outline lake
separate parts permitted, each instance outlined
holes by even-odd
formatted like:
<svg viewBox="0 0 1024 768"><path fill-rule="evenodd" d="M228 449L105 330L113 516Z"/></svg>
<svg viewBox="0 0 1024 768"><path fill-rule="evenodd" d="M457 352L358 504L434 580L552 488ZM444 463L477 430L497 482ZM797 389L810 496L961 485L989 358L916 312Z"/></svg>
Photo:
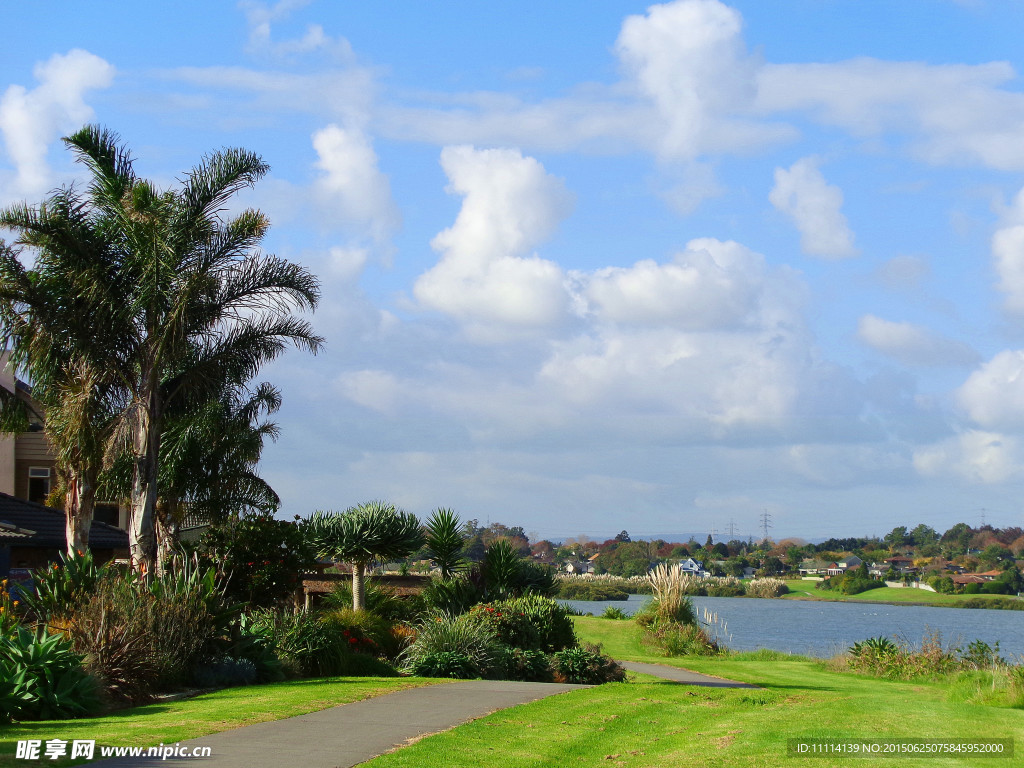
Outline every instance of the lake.
<svg viewBox="0 0 1024 768"><path fill-rule="evenodd" d="M942 607L748 598L692 597L699 618L707 610L719 617L719 640L732 650L754 650L762 648L820 657L830 657L846 649L855 642L880 635L905 640L915 646L928 634L938 630L945 646L954 643L964 645L978 638L992 646L998 641L1003 658L1024 657L1024 611L946 608ZM645 595L631 595L628 601L559 601L599 617L608 606L614 606L631 615L651 598Z"/></svg>

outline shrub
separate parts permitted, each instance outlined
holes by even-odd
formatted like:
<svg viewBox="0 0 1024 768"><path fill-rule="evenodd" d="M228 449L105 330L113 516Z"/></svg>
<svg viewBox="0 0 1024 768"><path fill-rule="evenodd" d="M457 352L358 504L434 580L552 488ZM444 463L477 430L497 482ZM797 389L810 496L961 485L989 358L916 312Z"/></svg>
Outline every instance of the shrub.
<svg viewBox="0 0 1024 768"><path fill-rule="evenodd" d="M423 677L463 679L471 679L480 677L480 669L467 654L450 651L440 651L422 656L411 663L410 670L412 674Z"/></svg>
<svg viewBox="0 0 1024 768"><path fill-rule="evenodd" d="M33 570L33 589L24 591L22 597L26 607L41 623L48 623L66 616L78 606L89 598L106 569L96 565L90 551L86 550L85 554L76 553L69 555L63 554L61 563L52 563L49 567Z"/></svg>
<svg viewBox="0 0 1024 768"><path fill-rule="evenodd" d="M391 623L371 612L365 610L357 611L347 608L323 613L320 620L331 626L333 631L340 631L349 651L376 656L380 655L393 659L404 649L397 637L391 634Z"/></svg>
<svg viewBox="0 0 1024 768"><path fill-rule="evenodd" d="M939 633L932 633L924 638L918 647L912 647L905 642L895 643L883 637L869 639L856 644L849 649L848 666L856 671L880 677L903 680L918 678L934 678L956 670L962 667L956 648L944 648Z"/></svg>
<svg viewBox="0 0 1024 768"><path fill-rule="evenodd" d="M559 578L556 582L557 589L555 596L560 599L571 600L586 600L593 601L616 600L627 600L630 593L620 586L595 580L583 581L585 580Z"/></svg>
<svg viewBox="0 0 1024 768"><path fill-rule="evenodd" d="M696 579L690 575L682 572L676 567L665 564L659 564L647 575L653 590L654 598L648 606L659 620L691 624L695 622L692 605L687 595Z"/></svg>
<svg viewBox="0 0 1024 768"><path fill-rule="evenodd" d="M18 613L21 606L21 602L13 597L7 589L9 580L5 579L0 582L0 638L11 636L20 624L20 617Z"/></svg>
<svg viewBox="0 0 1024 768"><path fill-rule="evenodd" d="M609 657L601 653L599 645L586 647L568 648L551 655L551 664L555 682L582 684L600 684L608 682L625 682L625 670Z"/></svg>
<svg viewBox="0 0 1024 768"><path fill-rule="evenodd" d="M578 644L568 609L550 598L528 593L521 597L509 599L475 607L470 613L478 620L487 623L493 628L500 642L513 647L551 652L573 647Z"/></svg>
<svg viewBox="0 0 1024 768"><path fill-rule="evenodd" d="M553 678L549 656L542 651L503 647L495 665L494 676L501 679L531 682L551 682Z"/></svg>
<svg viewBox="0 0 1024 768"><path fill-rule="evenodd" d="M454 614L464 613L480 601L482 591L480 587L465 575L460 575L450 578L433 578L426 586L421 594L426 611Z"/></svg>
<svg viewBox="0 0 1024 768"><path fill-rule="evenodd" d="M366 610L388 621L413 621L424 611L424 599L418 595L399 597L392 588L372 578L367 578L364 587L364 598ZM342 581L335 584L331 592L324 597L324 605L336 609L349 609L353 606L351 581Z"/></svg>
<svg viewBox="0 0 1024 768"><path fill-rule="evenodd" d="M271 514L260 513L233 518L209 527L199 541L198 550L206 563L214 565L225 579L225 593L229 598L254 606L269 607L291 598L295 592L302 574L312 568L316 561L314 554L294 522L276 519Z"/></svg>
<svg viewBox="0 0 1024 768"><path fill-rule="evenodd" d="M747 596L761 598L775 598L787 593L789 588L782 579L770 578L756 578L745 585L745 588Z"/></svg>
<svg viewBox="0 0 1024 768"><path fill-rule="evenodd" d="M744 588L742 582L734 576L725 576L723 577L712 577L704 580L705 584L705 591L708 596L717 597L734 597L744 595Z"/></svg>
<svg viewBox="0 0 1024 768"><path fill-rule="evenodd" d="M429 657L444 653L448 653L466 657L475 677L482 676L493 668L501 650L495 630L487 622L482 622L467 614L455 616L448 614L439 614L422 621L417 630L417 638L404 651L401 658L406 669L413 671L420 669Z"/></svg>
<svg viewBox="0 0 1024 768"><path fill-rule="evenodd" d="M204 688L228 687L250 685L256 682L259 675L255 664L250 659L225 656L209 659L196 666L192 672L192 682L199 687Z"/></svg>
<svg viewBox="0 0 1024 768"><path fill-rule="evenodd" d="M670 621L659 621L646 628L641 638L643 644L668 657L691 655L705 656L718 654L721 649L717 642L711 639L705 630L695 623L682 623Z"/></svg>
<svg viewBox="0 0 1024 768"><path fill-rule="evenodd" d="M0 639L0 663L5 669L7 682L14 687L4 695L7 711L2 713L8 720L12 717L29 720L65 719L89 714L99 708L99 686L81 665L82 657L74 652L69 641L59 634L47 635L43 629L33 632L19 627L12 637Z"/></svg>
<svg viewBox="0 0 1024 768"><path fill-rule="evenodd" d="M631 618L619 608L615 606L608 606L602 614L602 618L614 620L625 620Z"/></svg>
<svg viewBox="0 0 1024 768"><path fill-rule="evenodd" d="M263 609L252 614L248 629L251 633L259 635L274 645L286 671L299 676L328 676L341 674L345 661L344 656L351 654L347 649L348 639L342 634L343 630L321 621L318 615L305 611L296 613L271 609Z"/></svg>

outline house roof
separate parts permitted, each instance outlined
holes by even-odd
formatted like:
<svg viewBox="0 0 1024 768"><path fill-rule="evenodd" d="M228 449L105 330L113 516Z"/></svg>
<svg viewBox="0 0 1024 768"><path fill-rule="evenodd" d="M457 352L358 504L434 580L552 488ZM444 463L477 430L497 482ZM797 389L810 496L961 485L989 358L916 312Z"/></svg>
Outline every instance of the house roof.
<svg viewBox="0 0 1024 768"><path fill-rule="evenodd" d="M0 492L0 540L7 545L64 549L66 545L66 518L64 512ZM111 525L94 520L90 529L90 547L95 548L108 548L119 549L128 547L128 536L126 532Z"/></svg>

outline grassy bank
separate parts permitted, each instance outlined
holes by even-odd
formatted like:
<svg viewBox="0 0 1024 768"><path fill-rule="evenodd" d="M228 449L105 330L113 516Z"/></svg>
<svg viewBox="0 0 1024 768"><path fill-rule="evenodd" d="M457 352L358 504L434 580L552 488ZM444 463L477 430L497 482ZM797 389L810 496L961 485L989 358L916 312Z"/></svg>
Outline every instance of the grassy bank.
<svg viewBox="0 0 1024 768"><path fill-rule="evenodd" d="M912 604L959 608L968 607L981 607L988 603L993 607L1001 601L1009 601L1018 602L1024 605L1024 600L1007 595L963 594L944 594L921 589L885 587L871 590L855 595L845 595L833 590L823 590L815 588L818 582L805 580L786 580L790 592L783 599L818 599L832 601L873 602L896 604Z"/></svg>
<svg viewBox="0 0 1024 768"><path fill-rule="evenodd" d="M1024 751L1024 713L1020 711L967 702L970 692L931 682L894 682L834 671L822 662L764 652L721 658L663 659L641 647L635 623L582 617L576 623L582 639L603 642L606 650L618 658L675 664L705 673L764 686L762 690L697 688L642 678L642 682L614 684L578 691L496 713L369 762L371 768L447 768L451 766L621 765L642 767L684 764L769 768L795 763L786 753L787 738L941 738L1013 737ZM928 759L929 766L972 765L962 759ZM870 759L873 766L906 766L906 759ZM984 760L981 765L1021 765L1024 753L1013 760ZM807 765L841 765L842 760L810 760Z"/></svg>
<svg viewBox="0 0 1024 768"><path fill-rule="evenodd" d="M27 739L94 739L99 746L153 746L181 741L260 722L282 719L413 687L446 681L419 678L338 678L308 679L254 686L231 688L182 700L163 702L119 711L104 717L71 720L26 722L3 727L0 731L0 768L31 765L30 761L15 759L17 741ZM59 760L46 760L45 765L71 765L67 758Z"/></svg>

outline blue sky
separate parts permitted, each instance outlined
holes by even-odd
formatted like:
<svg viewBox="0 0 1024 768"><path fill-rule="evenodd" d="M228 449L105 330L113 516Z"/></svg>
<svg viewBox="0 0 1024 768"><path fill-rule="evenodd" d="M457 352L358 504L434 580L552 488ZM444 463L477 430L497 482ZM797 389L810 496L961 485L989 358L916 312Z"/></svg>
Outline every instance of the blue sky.
<svg viewBox="0 0 1024 768"><path fill-rule="evenodd" d="M263 472L282 496L284 516L384 497L422 515L446 505L468 518L518 524L541 537L706 533L758 535L761 513L770 512L774 537L884 534L897 524L1024 523L1024 106L1019 45L1024 6L983 0L716 2L467 3L188 2L138 4L43 2L0 7L7 42L0 52L0 202L33 201L78 174L58 140L88 121L114 128L134 150L139 171L167 186L211 149L240 145L264 155L273 172L237 204L259 206L274 222L266 249L301 262L321 277L325 296L313 320L329 344L316 358L292 351L264 371L284 394L281 440L266 449Z"/></svg>

